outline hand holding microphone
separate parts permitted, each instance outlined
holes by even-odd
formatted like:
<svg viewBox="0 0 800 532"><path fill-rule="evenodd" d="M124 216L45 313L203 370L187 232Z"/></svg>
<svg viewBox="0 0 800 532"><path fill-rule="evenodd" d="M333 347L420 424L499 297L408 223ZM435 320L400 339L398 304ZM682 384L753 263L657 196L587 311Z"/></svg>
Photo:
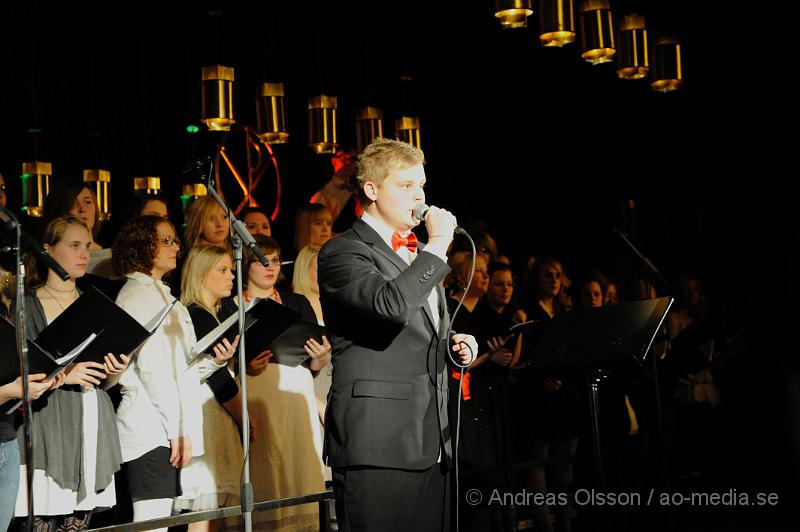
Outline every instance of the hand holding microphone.
<svg viewBox="0 0 800 532"><path fill-rule="evenodd" d="M447 210L436 207L430 207L424 204L417 204L413 210L413 216L416 220L425 221L429 239L428 244L425 250L434 254L446 261L446 254L455 232L464 232L461 228L456 225L456 219L454 215Z"/></svg>
<svg viewBox="0 0 800 532"><path fill-rule="evenodd" d="M448 211L434 206L428 206L424 204L417 204L413 210L413 215L415 219L425 222L429 238L431 240L442 237L447 239L448 243L452 240L454 233L463 232L463 229L457 226L456 217Z"/></svg>

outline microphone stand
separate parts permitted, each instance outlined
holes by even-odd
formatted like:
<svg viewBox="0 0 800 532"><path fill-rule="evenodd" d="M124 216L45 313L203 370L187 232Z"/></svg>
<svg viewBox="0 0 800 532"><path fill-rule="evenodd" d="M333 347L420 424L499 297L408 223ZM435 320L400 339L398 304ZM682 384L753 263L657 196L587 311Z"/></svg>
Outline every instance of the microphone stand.
<svg viewBox="0 0 800 532"><path fill-rule="evenodd" d="M22 260L22 228L18 220L10 210L0 207L4 218L8 217L13 223L16 233L16 245L17 283L15 309L16 333L16 340L23 395L23 435L26 472L27 517L24 529L28 532L33 530L34 515L32 490L34 471L33 448L33 431L31 421L31 402L28 379L29 373L27 337L26 332L24 278L25 280L25 267Z"/></svg>
<svg viewBox="0 0 800 532"><path fill-rule="evenodd" d="M650 260L642 254L626 236L625 234L614 228L614 232L620 236L621 238L636 255L646 267L651 275L655 276L665 287L669 285L660 272ZM649 291L647 295L649 298Z"/></svg>
<svg viewBox="0 0 800 532"><path fill-rule="evenodd" d="M663 416L663 410L659 379L657 356L651 352L651 369L653 377L658 434L658 441L660 446L662 462L661 467L661 478L662 486L665 490L669 488L669 482L668 449L666 443L666 437ZM614 228L614 232L619 235L622 239L640 260L648 270L649 274L654 276L661 282L664 287L668 287L668 283L660 272L650 260L642 254L626 236L620 231ZM645 298L650 298L652 284L645 282ZM652 345L650 350L653 350Z"/></svg>
<svg viewBox="0 0 800 532"><path fill-rule="evenodd" d="M235 218L230 208L219 195L214 187L213 168L213 161L208 157L209 170L207 180L208 193L213 197L229 217L231 227L230 238L233 250L236 273L236 285L238 300L238 316L239 337L238 352L240 387L242 410L242 440L244 460L240 494L243 519L245 532L252 532L252 513L254 505L253 489L250 479L249 443L250 438L249 417L247 398L247 386L245 344L245 302L243 294L242 265L242 254L243 246L247 245L264 265L268 265L266 259L258 249L254 239L241 221Z"/></svg>

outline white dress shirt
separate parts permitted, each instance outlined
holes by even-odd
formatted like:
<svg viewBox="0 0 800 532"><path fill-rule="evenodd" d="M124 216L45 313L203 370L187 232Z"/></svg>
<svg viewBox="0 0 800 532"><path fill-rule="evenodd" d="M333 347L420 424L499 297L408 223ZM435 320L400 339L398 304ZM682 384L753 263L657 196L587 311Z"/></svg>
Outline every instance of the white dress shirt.
<svg viewBox="0 0 800 532"><path fill-rule="evenodd" d="M390 249L392 248L392 236L396 230L387 224L364 212L361 219L377 232L382 239L386 242ZM434 288L430 293L428 297L428 302L433 318L435 330L438 329L440 319L439 312L439 303L436 289ZM408 250L405 246L401 246L395 251L406 263L410 264L417 256L417 252ZM432 253L441 259L446 262L448 257L442 256L438 253ZM412 232L410 230L399 234L405 238Z"/></svg>

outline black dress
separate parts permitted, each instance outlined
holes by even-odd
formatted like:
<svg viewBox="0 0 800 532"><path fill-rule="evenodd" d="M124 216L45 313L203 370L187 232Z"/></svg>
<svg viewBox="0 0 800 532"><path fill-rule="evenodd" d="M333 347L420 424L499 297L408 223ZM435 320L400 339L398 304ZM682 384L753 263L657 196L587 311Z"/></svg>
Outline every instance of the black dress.
<svg viewBox="0 0 800 532"><path fill-rule="evenodd" d="M496 431L495 406L497 399L494 395L497 375L493 370L495 365L488 361L475 368L470 369L464 379L468 379L469 397L461 396L460 433L458 459L462 473L467 476L469 485L478 488L496 483L491 481L502 469ZM456 332L475 335L479 347L477 355L486 352L486 339L479 335L480 325L477 310L472 312L462 305L455 318L452 329ZM458 370L452 370L449 377L449 413L454 425L457 419L459 399L460 375ZM451 298L447 301L449 312L453 312L458 302Z"/></svg>

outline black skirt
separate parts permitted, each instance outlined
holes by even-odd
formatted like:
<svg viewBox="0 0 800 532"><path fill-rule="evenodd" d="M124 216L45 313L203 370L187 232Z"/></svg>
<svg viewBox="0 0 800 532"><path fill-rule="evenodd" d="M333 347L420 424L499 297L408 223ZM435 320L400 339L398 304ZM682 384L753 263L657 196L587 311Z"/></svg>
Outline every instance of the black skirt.
<svg viewBox="0 0 800 532"><path fill-rule="evenodd" d="M174 468L169 462L171 452L169 448L160 446L125 464L127 470L128 484L131 497L134 502L145 500L169 498L174 498L181 495L180 482L180 469Z"/></svg>

